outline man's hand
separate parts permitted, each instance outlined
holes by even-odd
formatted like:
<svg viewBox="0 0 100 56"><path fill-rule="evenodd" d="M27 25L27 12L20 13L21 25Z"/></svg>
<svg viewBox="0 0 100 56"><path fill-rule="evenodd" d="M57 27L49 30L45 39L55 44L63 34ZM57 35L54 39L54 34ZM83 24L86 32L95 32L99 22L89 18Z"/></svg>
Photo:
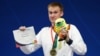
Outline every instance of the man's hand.
<svg viewBox="0 0 100 56"><path fill-rule="evenodd" d="M26 26L20 26L19 29L21 31L25 31L26 30Z"/></svg>
<svg viewBox="0 0 100 56"><path fill-rule="evenodd" d="M16 48L20 48L22 46L31 45L29 44L23 45L17 44L16 42ZM37 42L37 40L33 40L33 43L30 43L32 44L36 44Z"/></svg>
<svg viewBox="0 0 100 56"><path fill-rule="evenodd" d="M59 33L59 37L60 37L59 41L66 40L67 40L68 42L69 38L68 30L67 30L64 28L63 27Z"/></svg>
<svg viewBox="0 0 100 56"><path fill-rule="evenodd" d="M36 44L37 42L37 40L34 40L33 44Z"/></svg>
<svg viewBox="0 0 100 56"><path fill-rule="evenodd" d="M20 26L19 29L21 31L25 31L26 30L26 26ZM23 45L16 43L16 48L20 48L22 46L26 46L24 45ZM30 43L32 44L36 44L37 42L37 40L33 40L33 43ZM31 45L29 44L27 44L25 45Z"/></svg>

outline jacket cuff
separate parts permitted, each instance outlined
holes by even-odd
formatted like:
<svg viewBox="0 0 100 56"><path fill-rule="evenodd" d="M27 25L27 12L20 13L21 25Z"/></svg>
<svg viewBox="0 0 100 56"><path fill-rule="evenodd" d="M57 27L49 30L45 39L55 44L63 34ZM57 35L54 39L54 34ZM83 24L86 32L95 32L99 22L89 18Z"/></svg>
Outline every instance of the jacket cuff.
<svg viewBox="0 0 100 56"><path fill-rule="evenodd" d="M73 40L69 39L69 40L65 42L69 45L71 45L73 42Z"/></svg>

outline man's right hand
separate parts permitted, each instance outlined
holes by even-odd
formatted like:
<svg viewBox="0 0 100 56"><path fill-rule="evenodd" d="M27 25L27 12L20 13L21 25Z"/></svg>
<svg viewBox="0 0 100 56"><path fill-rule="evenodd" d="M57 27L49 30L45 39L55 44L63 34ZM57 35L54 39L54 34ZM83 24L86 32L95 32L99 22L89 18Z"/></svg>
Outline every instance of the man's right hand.
<svg viewBox="0 0 100 56"><path fill-rule="evenodd" d="M25 31L26 30L26 26L20 26L19 29L21 31ZM21 45L16 43L16 48L20 48ZM37 40L33 40L33 44L36 44L37 42Z"/></svg>
<svg viewBox="0 0 100 56"><path fill-rule="evenodd" d="M20 26L19 29L21 31L25 31L26 30L26 26ZM20 45L16 43L16 48L20 48L21 45Z"/></svg>
<svg viewBox="0 0 100 56"><path fill-rule="evenodd" d="M19 29L21 31L25 31L26 30L26 26L20 26Z"/></svg>

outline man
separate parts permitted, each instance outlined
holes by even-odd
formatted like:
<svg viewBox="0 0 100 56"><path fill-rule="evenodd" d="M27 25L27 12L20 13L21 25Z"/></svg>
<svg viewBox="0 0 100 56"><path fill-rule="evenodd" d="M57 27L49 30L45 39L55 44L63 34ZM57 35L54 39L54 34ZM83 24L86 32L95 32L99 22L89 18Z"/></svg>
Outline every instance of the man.
<svg viewBox="0 0 100 56"><path fill-rule="evenodd" d="M44 56L73 56L73 54L74 52L79 55L85 55L87 51L87 48L85 43L84 42L80 33L76 27L75 25L70 24L68 32L66 30L62 31L64 30L60 31L65 34L63 34L66 38L60 41L59 42L59 38L58 37L60 36L57 36L55 30L54 32L54 28L55 24L54 24L57 19L62 17L64 13L63 12L63 8L62 4L61 4L57 2L53 2L49 4L48 7L48 11L49 19L51 23L51 27L46 27L42 28L38 34L36 36L36 40L34 40L34 44L32 44L24 46L20 46L20 48L25 54L29 54L35 51L39 48L42 47L44 52ZM22 25L19 29L23 31L24 29L25 31L25 27L23 26ZM56 40L57 43L55 48L53 47L55 43L54 42L57 37L57 42Z"/></svg>

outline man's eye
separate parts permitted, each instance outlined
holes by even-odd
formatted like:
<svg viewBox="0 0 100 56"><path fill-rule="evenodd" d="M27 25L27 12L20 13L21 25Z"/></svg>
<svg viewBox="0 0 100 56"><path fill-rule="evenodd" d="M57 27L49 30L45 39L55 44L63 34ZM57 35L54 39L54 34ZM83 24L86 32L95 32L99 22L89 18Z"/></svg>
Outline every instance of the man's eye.
<svg viewBox="0 0 100 56"><path fill-rule="evenodd" d="M57 12L58 11L53 12L56 14Z"/></svg>
<svg viewBox="0 0 100 56"><path fill-rule="evenodd" d="M52 14L54 12L49 12L49 14Z"/></svg>
<svg viewBox="0 0 100 56"><path fill-rule="evenodd" d="M52 13L57 14L57 11L53 11L55 12L49 12L49 14L54 14Z"/></svg>

